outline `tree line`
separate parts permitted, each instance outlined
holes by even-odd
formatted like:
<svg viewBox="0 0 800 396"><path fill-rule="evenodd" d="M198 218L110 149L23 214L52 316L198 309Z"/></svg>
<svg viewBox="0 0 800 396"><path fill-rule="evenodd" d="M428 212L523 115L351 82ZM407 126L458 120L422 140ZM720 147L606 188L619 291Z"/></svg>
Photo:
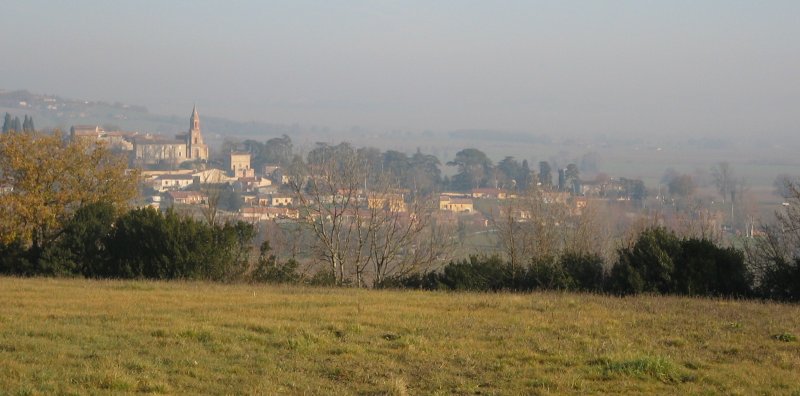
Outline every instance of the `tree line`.
<svg viewBox="0 0 800 396"><path fill-rule="evenodd" d="M797 301L800 297L800 192L794 184L787 185L787 205L775 225L765 229L765 237L754 238L740 248L725 246L705 236L684 237L658 225L631 231L632 236L610 255L606 231L589 206L580 213L552 200L529 180L528 192L500 206L492 219L504 256L471 256L466 259L453 259L445 252L453 232L436 223L429 197L415 191L406 193L400 188L410 180L424 185L424 175L436 166L434 159L418 152L413 157L370 149L356 149L348 144L318 145L303 158L291 157L290 184L303 212L298 224L314 236L306 248L323 266L312 273L301 272L297 260L277 260L267 242L257 251L252 244L258 230L251 223L211 221L148 208L128 209L129 201L136 196L136 172L125 169L125 160L98 144L66 141L59 133L9 132L0 136L0 246L0 270L3 274L98 277L308 283L380 288L391 287L456 290L566 290L621 294L645 293L772 298ZM507 161L503 167L530 174L528 167ZM485 160L474 167L474 176L489 169Z"/></svg>
<svg viewBox="0 0 800 396"><path fill-rule="evenodd" d="M21 122L18 116L12 117L10 113L5 113L2 129L2 132L5 133L12 131L23 132L31 132L35 131L34 121L32 116L25 115L23 121Z"/></svg>

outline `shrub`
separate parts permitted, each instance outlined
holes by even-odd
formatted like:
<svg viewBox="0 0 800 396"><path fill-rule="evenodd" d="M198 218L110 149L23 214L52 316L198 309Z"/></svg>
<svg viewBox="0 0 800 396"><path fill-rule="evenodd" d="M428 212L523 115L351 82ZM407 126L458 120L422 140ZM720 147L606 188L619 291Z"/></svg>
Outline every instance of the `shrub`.
<svg viewBox="0 0 800 396"><path fill-rule="evenodd" d="M646 292L670 294L730 296L746 296L751 294L752 276L745 264L743 254L734 248L723 248L706 239L679 239L674 233L663 228L651 228L643 232L632 246L620 250L618 261L612 269L608 287L618 294L631 294Z"/></svg>
<svg viewBox="0 0 800 396"><path fill-rule="evenodd" d="M212 225L187 217L183 217L170 210L165 215L152 208L143 208L130 211L119 218L113 231L105 241L109 254L109 262L105 267L102 275L107 277L164 279L187 278L195 279L228 280L237 278L246 270L249 257L250 242L256 233L252 224L241 222Z"/></svg>
<svg viewBox="0 0 800 396"><path fill-rule="evenodd" d="M255 282L276 283L296 283L300 281L300 276L297 272L298 263L293 258L284 263L279 263L276 257L270 253L271 247L268 241L264 241L261 246L258 262L251 276L251 280Z"/></svg>

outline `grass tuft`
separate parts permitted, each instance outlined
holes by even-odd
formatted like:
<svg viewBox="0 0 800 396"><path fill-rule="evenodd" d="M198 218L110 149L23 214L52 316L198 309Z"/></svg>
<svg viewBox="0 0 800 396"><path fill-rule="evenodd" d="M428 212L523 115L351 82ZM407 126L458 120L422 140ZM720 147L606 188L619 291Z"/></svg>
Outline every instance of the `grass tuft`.
<svg viewBox="0 0 800 396"><path fill-rule="evenodd" d="M620 361L615 361L608 359L597 359L591 363L601 367L603 374L607 377L611 377L619 375L638 378L640 379L653 378L665 383L676 383L692 381L693 377L689 375L680 369L667 358L661 357L646 356L633 359Z"/></svg>
<svg viewBox="0 0 800 396"><path fill-rule="evenodd" d="M774 334L772 338L779 341L784 342L792 342L797 341L797 337L791 333L783 332L784 333Z"/></svg>

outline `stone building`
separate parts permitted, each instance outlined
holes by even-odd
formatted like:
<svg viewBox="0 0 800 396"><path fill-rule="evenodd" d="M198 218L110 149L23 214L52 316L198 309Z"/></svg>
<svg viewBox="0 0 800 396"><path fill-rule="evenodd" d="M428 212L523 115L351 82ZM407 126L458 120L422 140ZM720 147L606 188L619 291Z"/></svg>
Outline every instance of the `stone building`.
<svg viewBox="0 0 800 396"><path fill-rule="evenodd" d="M134 140L133 157L133 163L140 165L166 165L175 166L186 161L207 160L209 155L209 149L207 144L205 144L201 133L199 116L195 105L190 120L190 127L188 132L176 135L174 140L150 136L144 136L138 137Z"/></svg>
<svg viewBox="0 0 800 396"><path fill-rule="evenodd" d="M230 153L229 161L229 168L231 173L233 177L241 178L242 177L255 177L254 169L251 168L251 154L248 152L236 152L234 151Z"/></svg>

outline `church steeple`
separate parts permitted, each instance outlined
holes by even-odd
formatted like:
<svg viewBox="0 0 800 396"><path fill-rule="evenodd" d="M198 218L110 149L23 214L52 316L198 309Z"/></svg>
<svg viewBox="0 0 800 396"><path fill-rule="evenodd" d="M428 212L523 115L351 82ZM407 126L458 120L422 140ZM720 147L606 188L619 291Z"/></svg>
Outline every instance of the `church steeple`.
<svg viewBox="0 0 800 396"><path fill-rule="evenodd" d="M195 103L190 120L190 129L188 134L186 134L187 144L187 157L190 159L197 159L208 160L208 146L204 143L200 128L200 122L199 115L196 108L196 104Z"/></svg>
<svg viewBox="0 0 800 396"><path fill-rule="evenodd" d="M190 132L195 131L199 131L200 129L200 122L198 113L196 109L196 103L193 107L193 109L192 114L190 120Z"/></svg>

